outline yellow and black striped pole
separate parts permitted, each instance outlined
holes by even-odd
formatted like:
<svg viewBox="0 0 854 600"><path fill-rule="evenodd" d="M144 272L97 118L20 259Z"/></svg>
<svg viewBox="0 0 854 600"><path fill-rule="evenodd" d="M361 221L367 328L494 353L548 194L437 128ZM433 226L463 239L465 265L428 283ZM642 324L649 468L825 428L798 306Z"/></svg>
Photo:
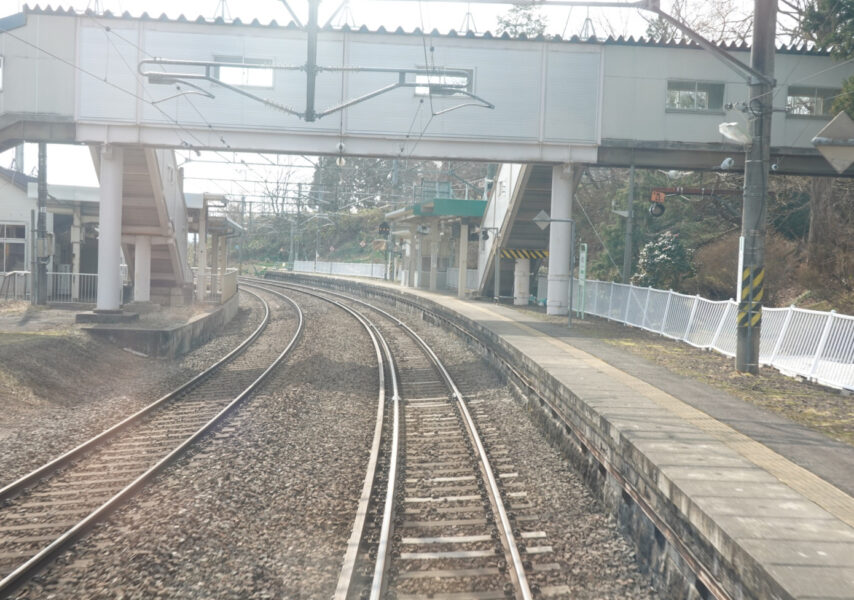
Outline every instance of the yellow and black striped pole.
<svg viewBox="0 0 854 600"><path fill-rule="evenodd" d="M762 302L764 294L764 267L745 267L742 272L741 296L738 307L737 324L737 343L742 346L739 355L748 359L740 370L755 373L758 369L758 355L762 315Z"/></svg>
<svg viewBox="0 0 854 600"><path fill-rule="evenodd" d="M545 259L548 255L548 250L524 249L501 248L501 258L518 259Z"/></svg>

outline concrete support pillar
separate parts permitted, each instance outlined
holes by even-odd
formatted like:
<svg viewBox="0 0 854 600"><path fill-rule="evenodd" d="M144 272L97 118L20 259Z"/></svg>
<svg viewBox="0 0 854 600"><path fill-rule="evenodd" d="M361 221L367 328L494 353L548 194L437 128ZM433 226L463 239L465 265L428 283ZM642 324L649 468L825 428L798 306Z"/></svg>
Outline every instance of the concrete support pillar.
<svg viewBox="0 0 854 600"><path fill-rule="evenodd" d="M110 145L105 145L101 147L100 162L100 190L98 256L98 284L96 310L107 311L118 311L121 305L121 283L120 266L121 244L122 207L123 149Z"/></svg>
<svg viewBox="0 0 854 600"><path fill-rule="evenodd" d="M530 259L516 259L514 271L514 305L524 306L528 304L530 293Z"/></svg>
<svg viewBox="0 0 854 600"><path fill-rule="evenodd" d="M224 288L224 282L227 265L227 256L228 238L224 235L220 236L219 253L219 257L218 261L219 267L219 273L218 280L220 293Z"/></svg>
<svg viewBox="0 0 854 600"><path fill-rule="evenodd" d="M414 287L420 288L422 284L421 277L421 270L423 262L422 245L423 247L423 235L415 235L415 267L414 271L415 275Z"/></svg>
<svg viewBox="0 0 854 600"><path fill-rule="evenodd" d="M552 171L552 179L550 216L552 220L550 224L549 247L548 287L547 296L547 315L564 315L568 313L568 290L570 267L570 225L568 221L572 214L572 198L573 188L572 165L555 165Z"/></svg>
<svg viewBox="0 0 854 600"><path fill-rule="evenodd" d="M430 264L429 287L429 291L436 291L438 282L438 262L440 246L440 239L439 224L438 221L430 224Z"/></svg>
<svg viewBox="0 0 854 600"><path fill-rule="evenodd" d="M460 229L459 257L458 260L458 297L463 298L466 294L468 258L468 244L469 228L467 223L462 223Z"/></svg>
<svg viewBox="0 0 854 600"><path fill-rule="evenodd" d="M140 235L135 237L134 268L134 302L150 302L151 263L151 237Z"/></svg>
<svg viewBox="0 0 854 600"><path fill-rule="evenodd" d="M78 206L73 209L72 224L70 234L72 249L72 283L71 287L72 301L79 300L80 285L81 247L83 236L83 230L81 208Z"/></svg>
<svg viewBox="0 0 854 600"><path fill-rule="evenodd" d="M207 276L207 203L204 198L200 213L199 226L196 248L197 279L196 288L196 300L202 303L206 298Z"/></svg>
<svg viewBox="0 0 854 600"><path fill-rule="evenodd" d="M211 296L214 297L219 293L220 286L219 273L219 252L220 234L212 234L211 251L211 281L210 286L211 292Z"/></svg>
<svg viewBox="0 0 854 600"><path fill-rule="evenodd" d="M415 287L417 283L416 264L416 257L417 253L416 249L417 241L414 225L410 229L410 236L408 242L408 254L407 267L408 275L406 285L406 287Z"/></svg>
<svg viewBox="0 0 854 600"><path fill-rule="evenodd" d="M402 271L400 282L402 287L410 287L412 278L412 270L411 266L412 260L411 256L413 251L412 238L401 240L401 250L400 267Z"/></svg>

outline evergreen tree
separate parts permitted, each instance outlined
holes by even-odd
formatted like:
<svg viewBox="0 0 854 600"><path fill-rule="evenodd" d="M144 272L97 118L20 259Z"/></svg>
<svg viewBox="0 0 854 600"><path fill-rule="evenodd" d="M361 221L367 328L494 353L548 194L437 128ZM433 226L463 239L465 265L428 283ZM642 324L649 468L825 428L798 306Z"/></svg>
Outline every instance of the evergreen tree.
<svg viewBox="0 0 854 600"><path fill-rule="evenodd" d="M854 57L854 0L818 0L807 5L805 9L802 24L805 37L813 41L819 46L828 48L834 57L841 60L846 60ZM844 111L854 118L854 76L844 82L842 92L835 100L832 108L833 112Z"/></svg>

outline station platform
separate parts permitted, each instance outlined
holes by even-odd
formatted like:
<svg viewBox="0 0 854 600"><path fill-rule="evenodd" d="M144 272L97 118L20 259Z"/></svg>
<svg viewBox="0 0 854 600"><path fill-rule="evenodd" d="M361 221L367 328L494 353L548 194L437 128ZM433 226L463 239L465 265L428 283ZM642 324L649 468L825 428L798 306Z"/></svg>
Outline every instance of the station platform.
<svg viewBox="0 0 854 600"><path fill-rule="evenodd" d="M348 280L354 285L382 288L458 315L459 319L498 343L535 375L540 387L553 390L560 413L618 477L629 482L642 503L660 515L677 537L687 538L685 551L709 568L710 578L693 597L768 598L854 598L854 448L692 379L678 375L611 344L589 337L528 311L494 303L468 300L388 283ZM610 506L615 514L624 508Z"/></svg>
<svg viewBox="0 0 854 600"><path fill-rule="evenodd" d="M0 305L0 334L39 335L61 335L81 331L113 343L122 349L149 357L171 358L183 354L207 341L232 319L239 309L238 298L236 294L223 304L196 304L179 307L164 307L149 303L132 303L122 306L124 314L133 315L135 319L116 323L81 323L79 317L85 310L83 306L70 305L66 306L53 305L37 307L25 302L18 302Z"/></svg>

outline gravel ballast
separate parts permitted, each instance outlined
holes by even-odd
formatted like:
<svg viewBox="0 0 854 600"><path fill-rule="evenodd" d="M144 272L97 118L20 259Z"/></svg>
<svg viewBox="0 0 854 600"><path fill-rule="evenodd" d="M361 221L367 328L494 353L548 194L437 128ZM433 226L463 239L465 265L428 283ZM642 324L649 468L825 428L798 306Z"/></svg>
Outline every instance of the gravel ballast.
<svg viewBox="0 0 854 600"><path fill-rule="evenodd" d="M58 334L23 335L7 334L0 335L0 396L4 398L0 417L0 486L8 483L99 433L168 392L224 356L258 325L262 316L259 301L244 292L240 299L241 307L238 313L216 338L174 361L140 357L78 331L63 331Z"/></svg>
<svg viewBox="0 0 854 600"><path fill-rule="evenodd" d="M327 598L334 591L364 476L377 401L377 375L372 345L352 317L321 301L287 293L299 300L306 317L306 333L292 356L216 435L202 442L192 454L180 460L113 517L64 554L41 577L41 583L21 593L48 594L55 598L117 598L166 598Z"/></svg>
<svg viewBox="0 0 854 600"><path fill-rule="evenodd" d="M172 466L128 504L65 553L39 576L39 581L20 591L20 597L90 598L329 598L334 591L362 484L376 412L377 378L374 350L360 325L338 308L296 292L284 292L301 302L308 328L292 356L220 430ZM478 397L476 422L509 449L518 478L540 520L524 528L544 530L561 570L547 585L568 586L573 598L655 598L646 576L638 570L630 544L619 535L615 524L556 449L551 447L495 371L458 337L420 320L420 314L387 307L431 343L465 394Z"/></svg>

